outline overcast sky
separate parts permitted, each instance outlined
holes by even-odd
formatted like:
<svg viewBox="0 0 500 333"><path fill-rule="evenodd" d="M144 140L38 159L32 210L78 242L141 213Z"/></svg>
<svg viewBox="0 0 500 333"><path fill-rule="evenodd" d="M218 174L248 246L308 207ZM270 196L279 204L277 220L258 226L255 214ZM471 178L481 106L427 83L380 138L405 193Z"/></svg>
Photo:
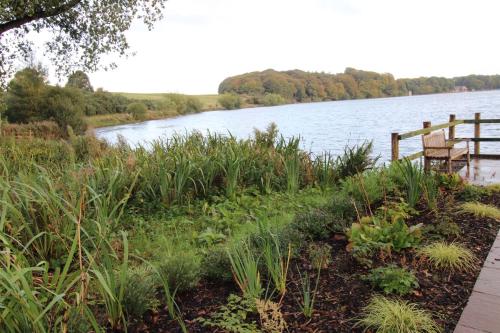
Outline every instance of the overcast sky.
<svg viewBox="0 0 500 333"><path fill-rule="evenodd" d="M297 69L335 73L342 72L346 67L392 73L397 77L438 76L448 77L471 74L500 74L500 45L499 41L500 23L500 0L490 0L312 0L171 0L166 3L165 17L152 32L137 24L128 34L130 44L136 56L118 60L118 70L90 74L93 85L111 91L136 92L176 92L193 94L216 93L220 82L228 76L271 68L278 70Z"/></svg>

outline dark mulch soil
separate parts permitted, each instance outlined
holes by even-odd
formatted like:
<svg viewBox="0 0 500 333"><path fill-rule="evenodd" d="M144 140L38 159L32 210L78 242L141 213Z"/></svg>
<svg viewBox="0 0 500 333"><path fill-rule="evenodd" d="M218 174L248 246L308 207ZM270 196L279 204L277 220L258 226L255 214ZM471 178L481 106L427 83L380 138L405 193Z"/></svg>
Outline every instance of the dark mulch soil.
<svg viewBox="0 0 500 333"><path fill-rule="evenodd" d="M347 241L343 235L333 235L327 242L332 248L332 262L327 269L322 270L319 288L313 317L309 320L303 316L297 303L300 296L297 269L309 271L310 276L314 276L315 272L310 266L307 258L300 258L291 264L288 291L283 301L282 310L288 325L289 332L361 332L362 328L352 328L362 309L377 291L360 278L370 270L357 262L346 249ZM374 257L374 267L395 263L411 269L416 273L420 286L413 294L402 298L420 305L421 308L431 311L435 316L436 321L443 327L445 332L452 332L465 306L481 268L499 229L500 223L490 219L479 218L459 212L443 214L459 225L462 232L458 237L452 236L444 237L448 241L454 241L464 244L476 254L479 260L473 271L450 274L443 273L427 267L415 257L414 252L393 253L390 257ZM206 317L226 302L227 296L231 293L239 293L233 283L216 283L202 282L196 290L180 296L179 304L189 332L218 332L196 323L195 319L202 316ZM135 326L135 331L148 332L180 332L177 323L168 320L167 312L161 311L158 315L146 317L142 325ZM422 223L426 225L439 222L441 218L430 212L424 212L409 221L409 224ZM500 197L498 193L482 201L500 207ZM449 211L442 202L439 211ZM452 205L459 206L459 201Z"/></svg>

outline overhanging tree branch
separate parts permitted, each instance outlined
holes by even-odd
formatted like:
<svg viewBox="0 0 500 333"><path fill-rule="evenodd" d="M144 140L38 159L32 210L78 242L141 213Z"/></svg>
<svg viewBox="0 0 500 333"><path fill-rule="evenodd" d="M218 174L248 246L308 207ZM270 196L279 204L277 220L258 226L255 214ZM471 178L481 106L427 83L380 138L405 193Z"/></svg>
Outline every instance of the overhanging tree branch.
<svg viewBox="0 0 500 333"><path fill-rule="evenodd" d="M61 14L75 7L83 1L81 0L72 0L60 6L46 10L42 9L36 11L31 15L26 15L4 23L0 23L0 35L12 29L18 28L26 24L37 20L56 16Z"/></svg>

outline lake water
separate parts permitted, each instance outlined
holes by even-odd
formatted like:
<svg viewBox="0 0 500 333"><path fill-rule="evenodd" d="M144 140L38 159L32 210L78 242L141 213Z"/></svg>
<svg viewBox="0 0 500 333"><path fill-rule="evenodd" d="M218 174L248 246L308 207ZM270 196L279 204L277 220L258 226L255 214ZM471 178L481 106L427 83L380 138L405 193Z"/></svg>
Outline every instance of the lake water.
<svg viewBox="0 0 500 333"><path fill-rule="evenodd" d="M420 129L423 121L430 121L435 124L448 122L449 114L456 114L457 119L473 119L475 112L481 112L482 118L500 118L500 90L495 91L460 93L404 97L295 104L271 107L262 107L229 111L212 111L169 119L144 122L96 129L96 135L112 143L116 142L118 135L122 135L130 144L144 143L162 137L167 138L176 133L184 133L194 131L225 133L231 132L235 137L246 138L252 135L254 128L265 129L270 122L277 123L280 133L286 137L299 136L303 139L302 148L317 153L330 150L333 154L340 154L346 145L359 144L366 140L374 140L374 154L380 154L383 160L390 160L390 144L392 132L404 132ZM414 138L401 141L400 150L401 155L408 155L421 150L421 137ZM500 124L482 124L482 137L500 137ZM456 137L473 137L473 125L459 125L456 130ZM482 153L500 153L500 143L481 143Z"/></svg>

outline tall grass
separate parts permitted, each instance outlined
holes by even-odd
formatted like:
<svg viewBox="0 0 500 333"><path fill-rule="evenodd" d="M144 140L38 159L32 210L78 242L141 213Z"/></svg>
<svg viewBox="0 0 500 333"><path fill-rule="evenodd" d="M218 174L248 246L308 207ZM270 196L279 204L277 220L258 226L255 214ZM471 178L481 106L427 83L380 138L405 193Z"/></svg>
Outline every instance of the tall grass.
<svg viewBox="0 0 500 333"><path fill-rule="evenodd" d="M398 163L397 167L400 173L400 175L403 181L403 186L405 193L407 202L411 208L415 208L416 205L420 200L422 196L422 185L424 178L424 173L421 165L412 163L409 159L405 159Z"/></svg>

